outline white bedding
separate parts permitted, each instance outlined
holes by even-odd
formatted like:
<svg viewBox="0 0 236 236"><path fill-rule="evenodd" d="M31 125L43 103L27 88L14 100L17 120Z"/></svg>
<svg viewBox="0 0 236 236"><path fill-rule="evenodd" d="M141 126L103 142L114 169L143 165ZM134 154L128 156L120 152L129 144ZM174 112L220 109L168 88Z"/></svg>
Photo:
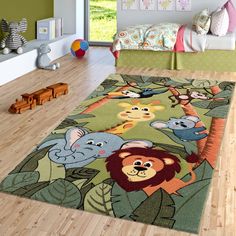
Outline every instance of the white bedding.
<svg viewBox="0 0 236 236"><path fill-rule="evenodd" d="M193 30L192 29L192 25L189 25L185 27L184 35L183 40L185 52L204 52L206 48L206 37L207 36L198 34Z"/></svg>
<svg viewBox="0 0 236 236"><path fill-rule="evenodd" d="M206 37L206 49L211 50L235 50L235 34L233 33L231 33L224 36L219 37L212 35L208 34Z"/></svg>
<svg viewBox="0 0 236 236"><path fill-rule="evenodd" d="M235 39L236 41L235 33L231 33L224 36L217 36L209 34L205 35L201 35L192 30L192 28L189 24L185 29L183 41L184 41L184 44L185 52L203 52L206 50L235 50Z"/></svg>

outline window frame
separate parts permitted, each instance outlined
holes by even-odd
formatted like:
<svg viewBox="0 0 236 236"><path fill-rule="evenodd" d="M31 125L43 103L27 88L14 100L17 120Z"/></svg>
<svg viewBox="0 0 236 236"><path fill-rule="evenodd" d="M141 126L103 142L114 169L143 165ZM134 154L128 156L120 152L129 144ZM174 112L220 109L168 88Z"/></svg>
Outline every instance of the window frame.
<svg viewBox="0 0 236 236"><path fill-rule="evenodd" d="M84 23L84 36L86 41L88 41L90 46L102 46L107 47L112 46L112 42L100 41L91 41L89 40L90 28L90 0L84 0L85 11L84 14L85 18Z"/></svg>

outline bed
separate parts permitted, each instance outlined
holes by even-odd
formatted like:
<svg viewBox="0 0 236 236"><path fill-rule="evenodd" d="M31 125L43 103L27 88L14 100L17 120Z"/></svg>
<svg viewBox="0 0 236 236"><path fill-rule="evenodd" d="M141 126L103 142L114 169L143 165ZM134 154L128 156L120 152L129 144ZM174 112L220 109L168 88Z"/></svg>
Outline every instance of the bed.
<svg viewBox="0 0 236 236"><path fill-rule="evenodd" d="M116 66L121 67L125 66L132 67L136 67L153 68L175 70L197 70L201 71L236 72L236 64L235 33L230 33L222 37L218 37L210 34L204 35L199 35L194 31L190 25L188 25L179 27L177 33L174 25L173 32L176 33L176 38L174 47L165 48L165 50L154 48L154 50L150 50L146 47L138 47L141 45L139 41L130 48L128 47L122 48L122 46L114 47L114 43L117 43L117 36L114 41L112 51L116 59ZM168 37L172 37L174 35L169 36L169 30L168 32ZM146 29L149 26L145 25ZM134 30L133 26L131 30Z"/></svg>

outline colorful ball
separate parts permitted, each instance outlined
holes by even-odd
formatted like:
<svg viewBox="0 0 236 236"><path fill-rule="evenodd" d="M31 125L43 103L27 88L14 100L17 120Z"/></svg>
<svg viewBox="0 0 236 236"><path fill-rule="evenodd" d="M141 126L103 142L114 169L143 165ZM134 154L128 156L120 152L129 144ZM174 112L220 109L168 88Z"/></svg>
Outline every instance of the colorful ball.
<svg viewBox="0 0 236 236"><path fill-rule="evenodd" d="M88 49L89 47L89 45L87 41L82 39L78 39L74 41L71 46L71 54L76 57L79 58L83 57Z"/></svg>

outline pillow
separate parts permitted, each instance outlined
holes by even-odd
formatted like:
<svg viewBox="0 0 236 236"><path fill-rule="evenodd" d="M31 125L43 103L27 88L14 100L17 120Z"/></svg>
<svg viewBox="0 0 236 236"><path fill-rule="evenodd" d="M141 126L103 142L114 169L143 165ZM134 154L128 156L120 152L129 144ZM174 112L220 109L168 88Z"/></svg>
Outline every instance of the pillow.
<svg viewBox="0 0 236 236"><path fill-rule="evenodd" d="M194 16L193 23L193 29L199 34L203 35L208 33L210 28L211 21L211 17L208 9L205 9L199 13L198 14Z"/></svg>
<svg viewBox="0 0 236 236"><path fill-rule="evenodd" d="M225 3L224 7L225 7L228 13L229 17L229 25L228 32L234 32L236 27L236 10L232 1L233 0L229 0L229 1Z"/></svg>
<svg viewBox="0 0 236 236"><path fill-rule="evenodd" d="M227 34L229 26L229 16L227 11L226 8L222 8L224 9L219 9L215 12L212 15L211 23L211 27L210 28L213 35L219 36L223 36Z"/></svg>

